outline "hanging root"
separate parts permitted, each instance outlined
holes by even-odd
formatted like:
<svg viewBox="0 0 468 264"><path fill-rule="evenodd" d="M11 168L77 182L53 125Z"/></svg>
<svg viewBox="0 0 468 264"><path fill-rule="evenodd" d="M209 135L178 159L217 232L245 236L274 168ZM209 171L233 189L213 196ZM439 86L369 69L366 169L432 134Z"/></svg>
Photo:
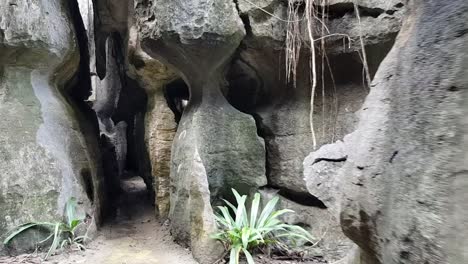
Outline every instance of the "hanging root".
<svg viewBox="0 0 468 264"><path fill-rule="evenodd" d="M309 63L311 71L310 70L310 75L312 83L310 108L310 114L309 119L314 150L316 149L317 143L314 125L313 116L314 111L315 91L317 86L316 59L315 42L313 34L313 30L312 27L314 23L314 4L313 6L315 0L306 0L306 15L307 31L310 43L310 48L311 54Z"/></svg>
<svg viewBox="0 0 468 264"><path fill-rule="evenodd" d="M361 20L358 5L355 3L353 3L356 16L358 20L359 26L359 33L360 43L362 51L362 54L361 59L363 63L365 75L365 79L367 82L367 88L370 89L371 85L371 77L367 61L367 56L363 39L362 29L361 24Z"/></svg>
<svg viewBox="0 0 468 264"><path fill-rule="evenodd" d="M311 70L309 77L312 84L311 91L310 114L309 119L313 144L313 148L316 149L317 143L313 117L314 107L315 93L317 85L317 78L316 55L315 42L313 28L315 26L316 12L314 2L318 0L305 0L305 13L303 18L299 18L299 6L294 0L290 0L288 3L288 20L286 42L286 74L288 83L292 82L295 87L296 85L296 75L302 44L301 32L300 27L300 22L302 21L306 22L308 39L310 44L310 50L311 54L309 62L309 66ZM326 27L324 23L322 23L322 28ZM325 41L323 37L321 41Z"/></svg>
<svg viewBox="0 0 468 264"><path fill-rule="evenodd" d="M300 22L303 20L299 18L299 6L294 3L294 1L288 1L288 20L286 38L286 63L286 74L288 84L292 81L295 88L296 84L296 76L300 53L302 45L301 33L300 28Z"/></svg>

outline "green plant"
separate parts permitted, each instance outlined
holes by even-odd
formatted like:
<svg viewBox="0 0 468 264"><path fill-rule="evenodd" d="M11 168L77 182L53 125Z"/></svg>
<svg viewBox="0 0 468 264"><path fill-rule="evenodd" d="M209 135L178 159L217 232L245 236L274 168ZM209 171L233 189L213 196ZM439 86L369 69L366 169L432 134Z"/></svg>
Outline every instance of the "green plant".
<svg viewBox="0 0 468 264"><path fill-rule="evenodd" d="M51 245L45 258L46 259L56 252L59 247L62 248L67 245L71 246L75 246L82 250L85 249L83 245L87 235L81 236L76 236L76 232L79 226L84 223L84 217L79 217L76 212L77 202L75 198L70 198L66 205L65 216L65 221L53 222L32 222L23 224L13 229L3 243L7 245L21 234L26 231L32 228L45 228L51 231L51 234L37 244L42 244L52 239Z"/></svg>
<svg viewBox="0 0 468 264"><path fill-rule="evenodd" d="M286 209L276 211L275 208L280 198L276 197L269 201L259 215L260 199L260 194L256 192L248 215L245 204L247 199L246 195L240 195L236 190L232 189L237 202L237 207L224 199L225 203L234 211L234 219L230 213L228 207L224 206L218 206L220 213L215 215L216 222L221 231L213 235L213 238L222 242L230 252L230 264L239 264L240 253L243 252L249 264L255 264L251 253L252 250L261 246L276 245L284 246L282 239L286 239L294 241L301 239L310 242L315 239L309 233L301 227L287 224L278 219L281 215L294 212L292 210Z"/></svg>

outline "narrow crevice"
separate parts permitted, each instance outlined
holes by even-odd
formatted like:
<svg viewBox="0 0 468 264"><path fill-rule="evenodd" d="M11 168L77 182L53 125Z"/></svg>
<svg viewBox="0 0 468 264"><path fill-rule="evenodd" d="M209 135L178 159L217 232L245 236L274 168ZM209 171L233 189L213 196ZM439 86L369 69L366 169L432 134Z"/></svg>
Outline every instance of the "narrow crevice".
<svg viewBox="0 0 468 264"><path fill-rule="evenodd" d="M320 208L321 209L327 209L327 207L320 199L313 195L308 193L303 193L290 190L284 188L280 188L276 186L266 185L268 186L264 186L260 188L263 189L271 189L276 190L277 194L284 198L288 200L296 203L303 206Z"/></svg>
<svg viewBox="0 0 468 264"><path fill-rule="evenodd" d="M311 164L313 165L318 163L321 162L325 161L326 162L334 162L336 163L343 162L347 161L348 156L342 156L344 157L336 158L319 158L315 159L313 163Z"/></svg>
<svg viewBox="0 0 468 264"><path fill-rule="evenodd" d="M67 101L73 110L81 130L84 135L85 143L90 154L90 158L96 167L94 172L89 168L85 168L80 171L81 183L89 199L93 203L97 210L98 214L96 218L99 225L103 217L108 211L108 198L106 195L105 183L102 177L102 166L99 145L99 128L97 118L93 110L86 100L88 99L92 92L90 68L89 69L90 56L88 48L88 38L77 1L68 1L68 6L76 36L80 55L80 61L78 70L74 77L65 86L66 88L63 93L64 97Z"/></svg>
<svg viewBox="0 0 468 264"><path fill-rule="evenodd" d="M249 36L253 36L253 32L252 29L250 22L250 18L248 14L241 14L240 17L243 22L246 31L246 35Z"/></svg>
<svg viewBox="0 0 468 264"><path fill-rule="evenodd" d="M249 14L245 13L242 13L239 6L238 0L233 0L237 11L239 16L243 22L247 37L252 35L252 28L250 22Z"/></svg>
<svg viewBox="0 0 468 264"><path fill-rule="evenodd" d="M342 18L347 15L354 15L355 12L354 3L340 3L336 4L330 5L326 7L326 12L325 16L329 19L338 19ZM386 10L379 8L371 8L362 6L358 6L359 13L361 17L371 17L376 18L390 10ZM323 7L318 7L319 10L323 9Z"/></svg>
<svg viewBox="0 0 468 264"><path fill-rule="evenodd" d="M84 188L87 195L91 202L94 203L94 186L91 172L89 168L85 168L81 170L80 175L82 178L84 184Z"/></svg>

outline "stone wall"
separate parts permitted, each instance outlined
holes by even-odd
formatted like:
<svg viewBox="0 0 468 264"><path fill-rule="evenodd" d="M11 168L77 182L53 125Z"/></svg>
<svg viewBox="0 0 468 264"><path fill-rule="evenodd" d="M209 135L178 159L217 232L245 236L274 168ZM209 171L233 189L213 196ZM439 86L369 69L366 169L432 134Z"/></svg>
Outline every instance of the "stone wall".
<svg viewBox="0 0 468 264"><path fill-rule="evenodd" d="M85 120L78 116L83 114L71 102L70 94L81 88L70 81L78 71L80 56L72 14L74 6L66 1L55 0L43 2L5 1L0 2L0 116L0 170L2 175L0 179L0 232L2 239L7 231L17 225L31 221L53 221L60 220L63 214L65 205L70 197L77 197L81 210L90 216L100 217L99 204L100 183L97 175L99 171L95 146L88 145L93 135L83 135L82 129L90 125L78 122ZM26 243L13 245L27 248L40 239L33 234Z"/></svg>

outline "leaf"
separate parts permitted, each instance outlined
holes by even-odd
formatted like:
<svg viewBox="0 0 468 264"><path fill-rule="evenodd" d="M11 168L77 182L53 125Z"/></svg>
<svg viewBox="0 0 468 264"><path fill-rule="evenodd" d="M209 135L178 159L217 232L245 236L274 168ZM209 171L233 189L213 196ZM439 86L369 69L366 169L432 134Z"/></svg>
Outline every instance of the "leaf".
<svg viewBox="0 0 468 264"><path fill-rule="evenodd" d="M242 228L242 224L244 221L245 206L246 196L241 196L243 197L239 197L238 202L238 206L236 211L235 220L235 224L238 229L240 229Z"/></svg>
<svg viewBox="0 0 468 264"><path fill-rule="evenodd" d="M79 243L80 241L83 242L87 239L89 239L89 237L85 235L81 236L79 236L74 239L74 242L78 242Z"/></svg>
<svg viewBox="0 0 468 264"><path fill-rule="evenodd" d="M263 209L257 224L256 227L262 227L265 223L269 216L270 216L279 200L279 197L274 197L273 199L268 202L264 209Z"/></svg>
<svg viewBox="0 0 468 264"><path fill-rule="evenodd" d="M3 242L3 244L8 245L11 241L13 239L20 234L31 228L38 226L52 226L56 225L51 223L45 222L33 222L29 223L23 224L15 228L12 232Z"/></svg>
<svg viewBox="0 0 468 264"><path fill-rule="evenodd" d="M251 210L250 215L250 226L253 228L255 228L255 225L257 217L260 201L260 194L258 193L256 193L252 202Z"/></svg>
<svg viewBox="0 0 468 264"><path fill-rule="evenodd" d="M232 230L234 223L235 225L234 220L230 215L228 209L225 207L218 206L219 209L223 215L224 219L227 224L230 230L231 228Z"/></svg>
<svg viewBox="0 0 468 264"><path fill-rule="evenodd" d="M11 240L23 232L33 227L41 225L38 223L26 223L28 224L24 224L17 227L17 230L13 231L12 234L7 237L3 242L3 244L7 245Z"/></svg>
<svg viewBox="0 0 468 264"><path fill-rule="evenodd" d="M280 216L287 213L294 213L294 211L289 209L284 209L277 211L270 215L265 224L266 225L268 226L268 222L272 220L276 219Z"/></svg>
<svg viewBox="0 0 468 264"><path fill-rule="evenodd" d="M38 244L41 244L47 241L55 235L52 233L50 235L43 240L38 242Z"/></svg>
<svg viewBox="0 0 468 264"><path fill-rule="evenodd" d="M248 250L244 248L241 250L243 250L245 257L246 255L247 263L250 264L255 264L255 263L252 256L248 251Z"/></svg>
<svg viewBox="0 0 468 264"><path fill-rule="evenodd" d="M217 222L219 227L219 225L221 225L229 229L232 226L222 217L224 216L219 215L215 215L215 219Z"/></svg>
<svg viewBox="0 0 468 264"><path fill-rule="evenodd" d="M235 213L237 209L233 204L228 201L224 199L222 199L233 211L233 213Z"/></svg>
<svg viewBox="0 0 468 264"><path fill-rule="evenodd" d="M229 264L239 264L236 261L236 249L234 246L232 249L231 247L230 256Z"/></svg>
<svg viewBox="0 0 468 264"><path fill-rule="evenodd" d="M54 238L51 247L50 247L48 252L44 260L47 260L56 250L59 244L60 243L59 238L61 234L60 227L61 223L57 223L55 226L54 231Z"/></svg>
<svg viewBox="0 0 468 264"><path fill-rule="evenodd" d="M68 201L66 205L66 220L69 227L72 228L73 222L76 218L76 211L77 203L76 198L72 197L68 200Z"/></svg>
<svg viewBox="0 0 468 264"><path fill-rule="evenodd" d="M71 231L75 230L76 228L82 224L82 220L78 219L73 219L71 222L70 227Z"/></svg>
<svg viewBox="0 0 468 264"><path fill-rule="evenodd" d="M60 246L61 249L63 249L65 245L66 242L67 244L67 240L63 240Z"/></svg>
<svg viewBox="0 0 468 264"><path fill-rule="evenodd" d="M249 239L250 235L250 230L246 227L245 226L242 230L242 237L241 235L242 240L243 248L248 248Z"/></svg>

